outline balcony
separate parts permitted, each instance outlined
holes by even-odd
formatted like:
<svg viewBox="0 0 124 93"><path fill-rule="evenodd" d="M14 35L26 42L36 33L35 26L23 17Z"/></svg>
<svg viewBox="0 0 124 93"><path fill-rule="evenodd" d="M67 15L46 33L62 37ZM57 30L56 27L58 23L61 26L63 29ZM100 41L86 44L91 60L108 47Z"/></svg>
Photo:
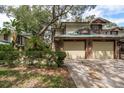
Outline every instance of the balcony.
<svg viewBox="0 0 124 93"><path fill-rule="evenodd" d="M124 34L113 33L112 34L110 30L98 30L100 31L96 30L89 30L91 29L87 30L86 29L84 30L85 29L81 30L82 29L75 31L64 31L64 29L62 33L61 30L59 33L59 30L57 34L55 34L55 39L58 40L62 40L60 39L67 40L77 40L81 39L79 40L86 39L101 39L106 40L104 39L108 40L106 39L111 40L117 40L124 39Z"/></svg>
<svg viewBox="0 0 124 93"><path fill-rule="evenodd" d="M105 29L106 30L99 30L85 29L79 29L76 31L70 31L60 30L56 31L55 36L62 35L113 35L114 36L119 35L119 32L117 31L113 31Z"/></svg>

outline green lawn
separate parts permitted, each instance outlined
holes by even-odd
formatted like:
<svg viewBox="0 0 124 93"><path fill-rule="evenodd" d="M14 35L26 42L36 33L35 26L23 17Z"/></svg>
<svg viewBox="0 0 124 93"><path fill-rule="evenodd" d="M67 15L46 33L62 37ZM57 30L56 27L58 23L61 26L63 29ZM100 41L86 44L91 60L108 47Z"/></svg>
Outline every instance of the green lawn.
<svg viewBox="0 0 124 93"><path fill-rule="evenodd" d="M35 88L33 87L38 88L36 87L41 88L47 87L58 88L75 87L75 85L73 81L70 77L66 67L58 68L51 68L45 67L38 69L39 68L35 68L31 67L33 68L19 67L11 68L0 66L0 87L3 88L15 87L22 88L20 87L27 88Z"/></svg>

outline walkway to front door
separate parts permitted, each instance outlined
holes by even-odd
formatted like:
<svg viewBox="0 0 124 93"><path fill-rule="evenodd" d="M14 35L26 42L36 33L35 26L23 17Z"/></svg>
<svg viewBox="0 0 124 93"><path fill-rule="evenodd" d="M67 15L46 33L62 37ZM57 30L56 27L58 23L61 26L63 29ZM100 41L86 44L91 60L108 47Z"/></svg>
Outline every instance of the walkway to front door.
<svg viewBox="0 0 124 93"><path fill-rule="evenodd" d="M65 61L65 65L66 65L71 75L71 76L75 83L78 88L80 87L85 88L100 88L98 87L105 88L111 87L120 88L124 88L124 60L85 60L78 62L74 61L68 62Z"/></svg>

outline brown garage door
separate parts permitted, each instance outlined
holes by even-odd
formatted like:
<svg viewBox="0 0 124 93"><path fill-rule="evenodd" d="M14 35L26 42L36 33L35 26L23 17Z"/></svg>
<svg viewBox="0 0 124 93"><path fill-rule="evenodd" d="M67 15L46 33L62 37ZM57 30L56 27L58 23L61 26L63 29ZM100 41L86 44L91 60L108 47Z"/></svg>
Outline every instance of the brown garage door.
<svg viewBox="0 0 124 93"><path fill-rule="evenodd" d="M69 59L84 59L85 57L85 45L84 41L65 41L64 44L64 51L66 52L67 56L66 58Z"/></svg>

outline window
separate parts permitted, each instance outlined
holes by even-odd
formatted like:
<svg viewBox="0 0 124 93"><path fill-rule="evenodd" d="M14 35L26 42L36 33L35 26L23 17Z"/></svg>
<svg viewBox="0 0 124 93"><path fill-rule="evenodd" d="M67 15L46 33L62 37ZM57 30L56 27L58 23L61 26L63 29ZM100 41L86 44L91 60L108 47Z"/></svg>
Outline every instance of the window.
<svg viewBox="0 0 124 93"><path fill-rule="evenodd" d="M8 34L4 34L4 40L8 40Z"/></svg>
<svg viewBox="0 0 124 93"><path fill-rule="evenodd" d="M22 36L18 35L16 40L17 44L18 44L22 45L23 41L22 43Z"/></svg>
<svg viewBox="0 0 124 93"><path fill-rule="evenodd" d="M98 24L92 24L91 27L91 29L93 33L97 33L100 34L100 30L102 30L102 25Z"/></svg>
<svg viewBox="0 0 124 93"><path fill-rule="evenodd" d="M111 32L109 31L107 31L107 35L111 35Z"/></svg>
<svg viewBox="0 0 124 93"><path fill-rule="evenodd" d="M96 30L101 30L102 29L102 25L91 25L91 29Z"/></svg>
<svg viewBox="0 0 124 93"><path fill-rule="evenodd" d="M79 34L89 34L89 30L87 29L78 29L76 32Z"/></svg>
<svg viewBox="0 0 124 93"><path fill-rule="evenodd" d="M101 35L102 34L106 35L108 33L105 31L101 31Z"/></svg>
<svg viewBox="0 0 124 93"><path fill-rule="evenodd" d="M111 31L111 35L117 35L119 33L116 31Z"/></svg>

